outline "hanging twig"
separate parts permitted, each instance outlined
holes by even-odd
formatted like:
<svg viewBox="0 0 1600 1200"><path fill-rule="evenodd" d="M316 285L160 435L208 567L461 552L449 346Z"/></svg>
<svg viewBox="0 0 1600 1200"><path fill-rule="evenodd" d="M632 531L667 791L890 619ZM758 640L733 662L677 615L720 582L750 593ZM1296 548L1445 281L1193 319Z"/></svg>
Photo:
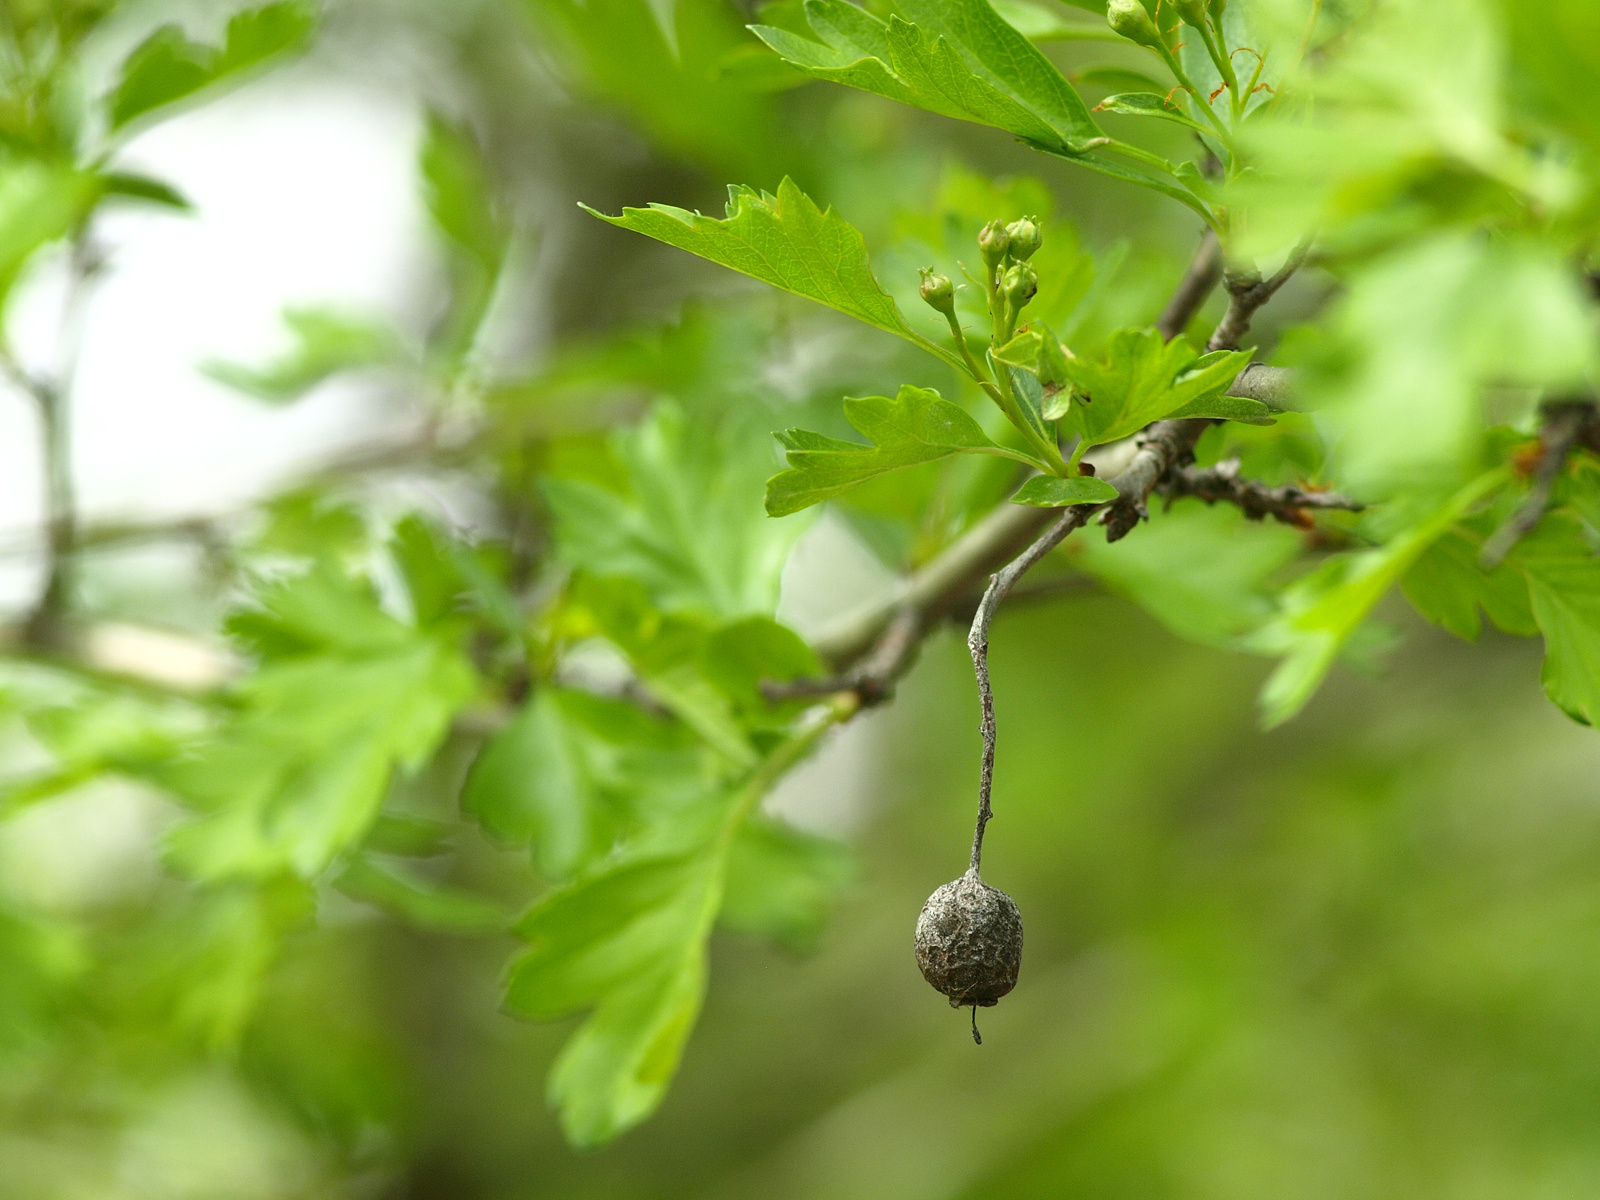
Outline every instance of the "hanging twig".
<svg viewBox="0 0 1600 1200"><path fill-rule="evenodd" d="M979 871L985 827L992 816L991 796L996 736L993 697L987 662L989 629L998 607L1017 580L1047 555L1072 532L1084 524L1093 510L1090 506L1077 506L1067 510L1021 554L992 577L975 614L968 638L968 646L973 662L980 695L983 748L980 771L978 813L970 860L970 871Z"/></svg>

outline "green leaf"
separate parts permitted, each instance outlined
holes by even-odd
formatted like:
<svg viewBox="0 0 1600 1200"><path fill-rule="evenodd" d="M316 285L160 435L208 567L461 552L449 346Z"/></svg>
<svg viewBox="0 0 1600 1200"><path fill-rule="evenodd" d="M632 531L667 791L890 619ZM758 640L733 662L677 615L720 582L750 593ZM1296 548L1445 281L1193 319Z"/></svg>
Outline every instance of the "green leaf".
<svg viewBox="0 0 1600 1200"><path fill-rule="evenodd" d="M479 821L495 839L509 845L531 846L539 869L548 879L565 880L610 850L615 840L649 823L701 784L700 758L683 732L629 704L557 687L539 688L510 724L487 742L469 773L462 795L463 810Z"/></svg>
<svg viewBox="0 0 1600 1200"><path fill-rule="evenodd" d="M761 936L794 953L814 949L825 928L838 892L854 875L854 861L848 849L833 840L806 834L771 818L753 817L741 825L730 846L720 924L727 928Z"/></svg>
<svg viewBox="0 0 1600 1200"><path fill-rule="evenodd" d="M67 164L47 163L39 160L0 156L0 307L5 301L23 270L38 250L74 232L98 199L101 182L94 174L76 170Z"/></svg>
<svg viewBox="0 0 1600 1200"><path fill-rule="evenodd" d="M776 608L780 575L791 545L808 524L804 518L769 520L760 503L761 488L773 465L770 438L751 419L731 419L716 427L689 421L678 407L662 403L636 429L617 432L611 443L628 481L627 495L583 478L546 477L543 490L554 515L557 553L566 562L598 576L623 576L641 583L655 606L665 612L695 612L722 619L772 612Z"/></svg>
<svg viewBox="0 0 1600 1200"><path fill-rule="evenodd" d="M1478 563L1483 541L1457 526L1442 536L1417 560L1401 581L1402 591L1422 616L1466 640L1475 641L1481 629L1480 608L1500 630L1528 637L1539 631L1530 606L1528 582L1521 573L1507 563L1486 574Z"/></svg>
<svg viewBox="0 0 1600 1200"><path fill-rule="evenodd" d="M395 332L383 323L322 308L293 308L284 311L283 320L294 340L291 348L273 361L256 368L212 359L201 367L211 377L247 395L269 403L284 404L297 400L331 377L344 372L405 362L407 356Z"/></svg>
<svg viewBox="0 0 1600 1200"><path fill-rule="evenodd" d="M1078 476L1070 478L1062 478L1050 475L1041 475L1028 479L1011 498L1013 503L1042 507L1059 507L1083 504L1102 504L1118 499L1117 490L1109 483L1091 476Z"/></svg>
<svg viewBox="0 0 1600 1200"><path fill-rule="evenodd" d="M485 897L415 881L376 864L369 856L361 855L350 861L333 885L350 898L371 904L421 928L467 934L480 934L504 928L509 922L509 915L495 902Z"/></svg>
<svg viewBox="0 0 1600 1200"><path fill-rule="evenodd" d="M451 122L438 112L429 112L420 158L426 206L440 232L491 274L498 272L509 238L509 226L499 210L492 181L478 144L469 130Z"/></svg>
<svg viewBox="0 0 1600 1200"><path fill-rule="evenodd" d="M804 9L816 42L772 26L752 26L752 30L787 61L803 71L945 115L997 127L1027 139L1074 153L1100 134L1081 99L1045 56L984 0L903 0L887 23L843 0L808 0Z"/></svg>
<svg viewBox="0 0 1600 1200"><path fill-rule="evenodd" d="M167 847L173 864L198 879L265 878L288 871L311 880L341 854L359 845L372 829L395 771L415 772L430 758L456 712L476 690L476 673L454 645L409 628L380 613L371 592L351 580L342 587L326 567L266 589L261 610L251 615L253 638L268 660L235 688L236 714L223 728L151 774L191 805L198 815L171 831Z"/></svg>
<svg viewBox="0 0 1600 1200"><path fill-rule="evenodd" d="M1600 721L1600 561L1575 521L1552 516L1518 546L1514 558L1526 573L1533 614L1545 638L1546 656L1541 677L1550 700L1575 720L1591 726Z"/></svg>
<svg viewBox="0 0 1600 1200"><path fill-rule="evenodd" d="M1126 44L1123 39L1102 22L1064 19L1055 9L1026 0L993 0L993 8L1005 21L1031 41L1102 41ZM1093 7L1085 3L1079 7Z"/></svg>
<svg viewBox="0 0 1600 1200"><path fill-rule="evenodd" d="M1168 414L1169 419L1204 418L1235 421L1246 424L1269 426L1276 423L1277 416L1273 409L1260 401L1214 392L1190 402ZM1224 386L1233 386L1231 380Z"/></svg>
<svg viewBox="0 0 1600 1200"><path fill-rule="evenodd" d="M1219 229L1221 223L1207 198L1183 183L1175 183L1161 175L1152 174L1147 170L1108 155L1101 155L1097 149L1079 152L1063 150L1051 144L1029 141L1030 145L1044 153L1059 157L1100 174L1152 190L1176 200L1196 213L1214 229ZM1173 164L1163 160L1165 172L1181 176L1188 163Z"/></svg>
<svg viewBox="0 0 1600 1200"><path fill-rule="evenodd" d="M869 447L795 429L778 434L791 469L769 479L766 490L766 511L774 517L796 512L890 471L934 461L967 452L1031 459L1000 447L990 440L972 417L931 390L903 384L895 398L873 397L844 400L845 415L854 427L875 442Z"/></svg>
<svg viewBox="0 0 1600 1200"><path fill-rule="evenodd" d="M53 798L95 778L111 774L144 779L211 724L211 713L201 704L163 697L132 687L122 687L63 669L11 661L0 672L0 713L20 719L43 755L28 755L0 777L0 819L21 807Z"/></svg>
<svg viewBox="0 0 1600 1200"><path fill-rule="evenodd" d="M1107 111L1124 115L1150 117L1171 121L1198 132L1210 135L1212 131L1188 115L1172 100L1159 94L1150 92L1131 92L1109 96L1099 103L1094 111Z"/></svg>
<svg viewBox="0 0 1600 1200"><path fill-rule="evenodd" d="M1286 656L1264 686L1261 698L1264 725L1274 727L1296 714L1315 692L1344 645L1390 588L1405 576L1422 554L1477 502L1505 483L1505 471L1497 470L1482 475L1449 499L1443 506L1381 547L1336 558L1285 594L1283 612L1250 638L1251 649Z"/></svg>
<svg viewBox="0 0 1600 1200"><path fill-rule="evenodd" d="M195 207L184 195L171 185L159 179L135 173L121 172L107 172L99 175L101 191L104 196L145 202L185 213L192 213Z"/></svg>
<svg viewBox="0 0 1600 1200"><path fill-rule="evenodd" d="M1261 404L1222 397L1251 357L1249 351L1219 352L1200 356L1182 336L1165 342L1158 330L1125 329L1115 332L1108 341L1105 360L1099 363L1075 358L1065 360L1062 369L1078 391L1064 421L1091 446L1127 437L1155 421L1174 415L1222 415L1240 412L1254 419L1270 412Z"/></svg>
<svg viewBox="0 0 1600 1200"><path fill-rule="evenodd" d="M763 681L781 682L822 675L823 667L816 655L799 635L785 626L765 617L752 617L720 627L706 639L700 654L700 666L705 677L735 704L748 721L771 709L759 689Z"/></svg>
<svg viewBox="0 0 1600 1200"><path fill-rule="evenodd" d="M625 208L621 217L610 217L583 206L585 210L613 225L639 232L778 287L816 301L910 341L962 371L959 357L911 330L895 303L874 277L861 234L830 209L822 211L785 176L775 196L740 186L731 187L726 219L719 220L666 205L653 204L645 209Z"/></svg>
<svg viewBox="0 0 1600 1200"><path fill-rule="evenodd" d="M287 0L236 14L229 22L220 49L191 41L177 25L163 26L138 46L123 63L120 79L109 98L109 115L113 130L174 104L216 84L308 45L317 22L314 6L301 0Z"/></svg>
<svg viewBox="0 0 1600 1200"><path fill-rule="evenodd" d="M410 857L431 857L448 852L455 827L449 823L406 814L382 813L377 819L364 844L365 849L378 853Z"/></svg>
<svg viewBox="0 0 1600 1200"><path fill-rule="evenodd" d="M1101 539L1075 539L1069 544L1076 563L1111 590L1130 599L1176 635L1206 645L1236 647L1240 636L1262 625L1274 613L1271 582L1302 550L1300 533L1277 523L1248 521L1237 509L1224 505L1208 506L1196 501L1181 501L1167 511L1155 511L1139 534L1110 544Z"/></svg>
<svg viewBox="0 0 1600 1200"><path fill-rule="evenodd" d="M549 1081L550 1100L560 1107L563 1128L574 1145L587 1146L607 1141L647 1117L661 1101L701 1005L706 977L705 943L720 900L724 858L714 853L620 859L542 897L515 927L528 946L508 970L506 1004L510 1012L547 1021L589 1009L593 1010L558 1056Z"/></svg>
<svg viewBox="0 0 1600 1200"><path fill-rule="evenodd" d="M1578 388L1596 364L1593 303L1582 294L1575 274L1554 248L1523 238L1486 239L1463 233L1443 233L1413 242L1400 251L1360 264L1327 322L1328 333L1298 388L1338 446L1337 468L1340 484L1362 498L1387 497L1408 488L1452 489L1480 467L1485 450L1484 388Z"/></svg>

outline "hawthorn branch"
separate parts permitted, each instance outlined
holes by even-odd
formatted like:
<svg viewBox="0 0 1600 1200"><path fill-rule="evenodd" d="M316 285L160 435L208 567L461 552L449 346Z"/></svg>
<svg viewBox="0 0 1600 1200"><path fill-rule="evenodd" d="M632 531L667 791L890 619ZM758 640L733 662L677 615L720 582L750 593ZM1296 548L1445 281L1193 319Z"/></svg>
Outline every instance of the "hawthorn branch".
<svg viewBox="0 0 1600 1200"><path fill-rule="evenodd" d="M1536 526L1548 508L1554 483L1574 448L1582 444L1591 448L1600 447L1600 412L1591 398L1553 400L1544 406L1544 419L1541 426L1539 452L1528 495L1514 514L1491 535L1481 549L1479 561L1484 570L1492 570L1499 566L1519 540Z"/></svg>
<svg viewBox="0 0 1600 1200"><path fill-rule="evenodd" d="M1169 502L1185 496L1198 498L1210 506L1220 501L1236 505L1249 520L1259 521L1270 516L1281 522L1304 529L1313 526L1310 510L1363 511L1363 505L1337 493L1307 490L1294 486L1270 487L1258 481L1240 478L1240 460L1233 458L1206 469L1186 466L1170 470L1155 489Z"/></svg>
<svg viewBox="0 0 1600 1200"><path fill-rule="evenodd" d="M972 621L968 641L980 697L982 747L978 811L968 872L978 876L985 828L992 815L991 798L994 760L997 737L992 687L988 667L988 636L995 613L1016 581L1091 517L1093 506L1078 506L1067 510L1016 558L994 574ZM1119 498L1106 504L1099 520L1106 526L1108 542L1118 540L1146 515L1145 502L1154 487L1191 463L1194 446L1211 422L1204 419L1158 421L1145 432L1132 462L1112 481ZM1301 247L1270 280L1247 280L1241 276L1228 280L1229 309L1208 343L1208 350L1236 349L1255 312L1277 292L1303 261L1308 247Z"/></svg>

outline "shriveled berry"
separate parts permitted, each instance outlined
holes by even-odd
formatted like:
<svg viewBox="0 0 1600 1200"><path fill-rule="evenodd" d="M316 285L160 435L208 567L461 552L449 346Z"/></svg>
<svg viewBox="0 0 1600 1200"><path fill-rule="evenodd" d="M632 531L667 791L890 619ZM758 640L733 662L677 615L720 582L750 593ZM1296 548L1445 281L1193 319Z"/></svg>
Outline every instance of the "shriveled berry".
<svg viewBox="0 0 1600 1200"><path fill-rule="evenodd" d="M936 889L926 902L917 921L915 939L916 956L923 975L934 988L948 997L952 1007L993 1006L1017 984L1023 944L1023 926L1017 906L1008 895L984 883L973 869L965 875Z"/></svg>

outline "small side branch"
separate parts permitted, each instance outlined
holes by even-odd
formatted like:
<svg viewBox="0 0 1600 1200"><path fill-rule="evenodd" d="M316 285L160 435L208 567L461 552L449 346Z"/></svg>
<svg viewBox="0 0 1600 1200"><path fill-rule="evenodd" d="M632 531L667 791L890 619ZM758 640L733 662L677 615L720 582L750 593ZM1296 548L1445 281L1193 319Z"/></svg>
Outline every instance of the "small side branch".
<svg viewBox="0 0 1600 1200"><path fill-rule="evenodd" d="M892 697L895 683L908 671L915 660L924 631L923 616L914 608L902 605L895 613L884 632L869 652L847 673L827 678L761 682L761 692L769 702L834 696L853 692L861 708L870 708L883 703Z"/></svg>
<svg viewBox="0 0 1600 1200"><path fill-rule="evenodd" d="M1536 526L1548 508L1554 483L1574 448L1579 445L1600 445L1600 416L1593 401L1588 399L1569 399L1546 403L1541 429L1539 450L1528 496L1514 514L1489 537L1480 551L1480 564L1486 571L1498 567L1520 539Z"/></svg>
<svg viewBox="0 0 1600 1200"><path fill-rule="evenodd" d="M1207 352L1237 349L1250 328L1256 312L1273 297L1304 263L1310 248L1309 242L1304 242L1294 250L1278 272L1265 280L1256 270L1227 270L1222 280L1230 298L1227 311L1208 342Z"/></svg>
<svg viewBox="0 0 1600 1200"><path fill-rule="evenodd" d="M1224 502L1237 506L1249 520L1259 521L1269 516L1283 523L1306 529L1313 527L1312 510L1362 511L1363 505L1337 493L1302 489L1294 486L1270 487L1258 481L1240 478L1240 461L1235 457L1205 470L1187 466L1169 470L1156 489L1169 502L1185 496L1198 498L1209 504Z"/></svg>

